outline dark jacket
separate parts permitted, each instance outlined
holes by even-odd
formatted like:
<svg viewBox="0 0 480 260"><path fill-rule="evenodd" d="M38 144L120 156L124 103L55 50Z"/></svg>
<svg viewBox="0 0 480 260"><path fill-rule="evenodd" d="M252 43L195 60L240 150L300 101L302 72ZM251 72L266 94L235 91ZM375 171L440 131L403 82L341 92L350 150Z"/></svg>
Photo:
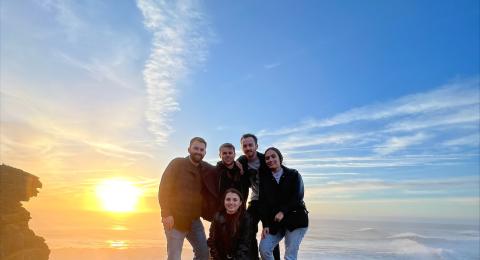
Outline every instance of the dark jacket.
<svg viewBox="0 0 480 260"><path fill-rule="evenodd" d="M182 231L186 231L190 230L192 221L200 217L201 212L202 200L201 192L202 188L202 181L200 173L202 165L196 166L192 163L188 157L183 158L176 158L169 163L162 176L159 187L158 198L161 209L161 217L174 216L174 228Z"/></svg>
<svg viewBox="0 0 480 260"><path fill-rule="evenodd" d="M221 196L218 191L219 189L219 174L217 168L210 164L203 161L203 165L201 173L202 177L202 207L201 214L202 218L210 222L213 220L214 215L219 209L220 204Z"/></svg>
<svg viewBox="0 0 480 260"><path fill-rule="evenodd" d="M248 164L248 160L246 156L244 155L240 156L237 160L241 164L244 171L244 173L249 180L249 187L251 187L253 182L254 184L257 180L257 176L267 175L268 175L270 171L266 164L264 154L257 152L257 157L259 158L260 162L260 167L258 171L258 175L257 175L257 171L249 169Z"/></svg>
<svg viewBox="0 0 480 260"><path fill-rule="evenodd" d="M210 227L209 233L209 237L207 243L210 249L210 253L213 260L224 260L228 259L241 260L250 260L250 244L251 236L250 232L251 220L252 222L250 215L246 212L244 212L244 216L240 218L240 225L236 236L233 238L230 252L225 251L224 241L221 239L226 232L228 232L227 228L226 221L225 213L218 212L215 216L213 221ZM227 258L228 254L231 258Z"/></svg>
<svg viewBox="0 0 480 260"><path fill-rule="evenodd" d="M218 193L221 201L221 199L227 189L234 188L238 190L242 194L244 202L248 197L249 189L250 185L248 177L246 174L241 173L240 168L239 169L235 163L232 169L227 168L220 160L216 166L217 173L219 177L219 184ZM223 202L219 201L220 205Z"/></svg>
<svg viewBox="0 0 480 260"><path fill-rule="evenodd" d="M280 229L284 229L285 228L291 231L297 228L308 227L308 212L303 201L304 193L304 189L303 180L297 170L282 166L283 170L283 173L278 184L272 174L262 176L260 183L260 200L261 218L263 226L269 228L270 233L275 234ZM281 211L285 215L281 222L275 222L273 221L276 214Z"/></svg>

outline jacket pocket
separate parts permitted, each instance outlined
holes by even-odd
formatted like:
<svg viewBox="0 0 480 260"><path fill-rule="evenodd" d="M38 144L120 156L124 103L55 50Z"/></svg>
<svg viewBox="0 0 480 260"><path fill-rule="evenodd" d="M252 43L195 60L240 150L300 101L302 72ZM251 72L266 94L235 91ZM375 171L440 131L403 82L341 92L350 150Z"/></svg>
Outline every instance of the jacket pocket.
<svg viewBox="0 0 480 260"><path fill-rule="evenodd" d="M290 230L290 231L297 228L301 228L308 227L309 220L308 217L308 211L304 208L299 208L288 213L285 218L285 224L286 228Z"/></svg>

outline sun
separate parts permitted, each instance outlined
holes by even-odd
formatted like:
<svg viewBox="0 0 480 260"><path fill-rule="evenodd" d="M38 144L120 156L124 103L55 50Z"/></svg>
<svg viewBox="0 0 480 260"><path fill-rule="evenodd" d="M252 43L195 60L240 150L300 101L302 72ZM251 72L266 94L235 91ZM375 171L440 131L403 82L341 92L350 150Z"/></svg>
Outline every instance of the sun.
<svg viewBox="0 0 480 260"><path fill-rule="evenodd" d="M132 182L126 180L116 179L108 179L110 180L105 180L98 184L96 188L96 194L100 201L104 210L112 212L130 212L135 211L141 192Z"/></svg>

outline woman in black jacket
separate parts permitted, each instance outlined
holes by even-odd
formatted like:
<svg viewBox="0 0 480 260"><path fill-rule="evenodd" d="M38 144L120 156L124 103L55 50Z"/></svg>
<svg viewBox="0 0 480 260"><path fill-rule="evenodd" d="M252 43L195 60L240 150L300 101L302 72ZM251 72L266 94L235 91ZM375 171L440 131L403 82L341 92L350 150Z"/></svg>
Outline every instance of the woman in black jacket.
<svg viewBox="0 0 480 260"><path fill-rule="evenodd" d="M217 260L224 260L228 259L241 260L250 260L250 250L249 246L250 240L250 228L251 222L250 217L245 210L244 204L244 200L241 193L237 190L232 188L226 191L223 197L223 201L220 211L216 213L210 227L209 236L207 241L212 259Z"/></svg>
<svg viewBox="0 0 480 260"><path fill-rule="evenodd" d="M265 175L260 180L260 201L262 212L262 222L263 226L262 237L259 247L260 254L263 260L273 260L272 250L285 236L285 259L290 260L296 259L300 244L307 230L308 224L308 212L303 201L304 193L304 188L301 176L297 170L291 169L283 166L283 156L277 148L271 147L265 151L265 157L266 163L270 170L271 174Z"/></svg>

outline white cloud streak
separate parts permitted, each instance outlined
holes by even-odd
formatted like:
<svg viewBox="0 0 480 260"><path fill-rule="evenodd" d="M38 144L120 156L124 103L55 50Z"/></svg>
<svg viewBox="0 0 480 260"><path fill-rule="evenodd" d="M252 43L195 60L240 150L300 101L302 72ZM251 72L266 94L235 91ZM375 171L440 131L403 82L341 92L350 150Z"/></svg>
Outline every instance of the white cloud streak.
<svg viewBox="0 0 480 260"><path fill-rule="evenodd" d="M149 130L153 133L158 144L164 144L172 130L170 123L170 117L173 112L180 110L180 106L177 100L177 96L179 81L192 69L192 65L198 64L205 60L207 53L206 49L207 39L203 36L202 28L206 23L204 18L194 1L160 1L138 0L137 5L143 14L145 26L153 35L152 49L143 72L147 90L148 108L145 114L146 118L149 123Z"/></svg>
<svg viewBox="0 0 480 260"><path fill-rule="evenodd" d="M305 122L299 126L290 128L286 128L276 131L263 130L259 132L258 136L269 136L286 135L309 130L328 127L360 121L372 121L390 119L401 116L428 114L429 113L459 108L466 106L478 106L479 102L479 91L478 86L480 81L477 77L470 80L452 83L433 90L428 92L410 95L388 102L356 108L323 120L312 120Z"/></svg>
<svg viewBox="0 0 480 260"><path fill-rule="evenodd" d="M405 148L409 146L418 144L425 140L429 138L429 136L423 133L418 133L412 136L393 137L389 138L385 144L380 147L374 149L374 151L378 153L378 154L385 155L393 153L397 151Z"/></svg>

